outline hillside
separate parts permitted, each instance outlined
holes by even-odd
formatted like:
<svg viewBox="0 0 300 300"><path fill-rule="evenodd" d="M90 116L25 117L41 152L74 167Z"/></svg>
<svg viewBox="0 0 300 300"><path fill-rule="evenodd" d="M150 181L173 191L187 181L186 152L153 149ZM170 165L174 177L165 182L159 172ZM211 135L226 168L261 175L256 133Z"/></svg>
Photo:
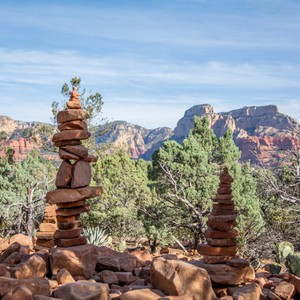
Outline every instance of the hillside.
<svg viewBox="0 0 300 300"><path fill-rule="evenodd" d="M293 149L299 145L299 124L292 118L279 112L277 107L273 105L265 106L261 106L245 107L227 112L215 113L212 106L206 104L194 106L187 110L177 124L173 132L171 128L166 127L162 127L154 129L147 129L141 126L132 124L125 121L118 121L109 123L104 134L96 137L97 144L101 145L105 144L119 148L126 146L133 159L141 158L149 160L154 152L161 146L164 141L171 139L181 142L187 137L189 131L193 126L194 117L206 115L208 118L212 128L218 137L222 136L229 128L233 130L234 139L242 154L241 161L250 161L257 164L260 160L270 165L278 164L282 158L286 155L286 149ZM0 116L0 134L1 138L0 145L0 156L4 154L4 149L9 146L15 150L16 159L23 159L30 150L35 149L40 149L46 157L54 159L56 154L43 150L42 145L50 144L50 140L46 140L37 128L42 129L49 137L55 131L52 125L35 122L28 122L16 121L8 117ZM100 132L104 129L100 126L98 132Z"/></svg>

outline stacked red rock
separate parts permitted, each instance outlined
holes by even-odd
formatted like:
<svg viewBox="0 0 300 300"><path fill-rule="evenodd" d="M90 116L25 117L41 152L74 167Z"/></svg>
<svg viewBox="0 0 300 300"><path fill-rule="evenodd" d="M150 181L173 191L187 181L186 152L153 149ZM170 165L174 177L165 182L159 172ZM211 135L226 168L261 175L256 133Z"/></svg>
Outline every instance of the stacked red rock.
<svg viewBox="0 0 300 300"><path fill-rule="evenodd" d="M57 205L56 213L58 225L58 230L55 231L54 238L55 244L60 247L68 247L82 245L87 243L86 237L82 235L82 225L80 219L80 214L89 210L85 204L85 200L100 195L103 190L99 187L89 187L92 174L90 163L97 159L88 153L88 149L83 146L81 141L89 138L90 134L87 129L86 120L87 115L85 111L81 109L81 104L79 98L80 95L74 87L70 99L67 103L67 109L59 112L57 116L58 128L60 132L55 134L52 139L54 143L59 149L59 157L63 160L59 168L56 179L56 185L57 189L47 193L46 200L48 203Z"/></svg>
<svg viewBox="0 0 300 300"><path fill-rule="evenodd" d="M237 248L237 241L238 231L234 228L237 224L236 219L237 215L237 211L234 210L234 203L232 200L232 195L231 184L233 181L232 177L229 175L227 167L225 167L220 177L220 183L217 194L213 200L214 202L212 211L208 218L207 224L208 228L205 233L208 245L202 244L198 244L198 252L204 256L204 263L222 263L236 257Z"/></svg>
<svg viewBox="0 0 300 300"><path fill-rule="evenodd" d="M56 210L56 205L54 205L46 204L43 220L41 224L39 226L39 230L36 234L37 239L36 244L36 248L37 250L43 248L50 248L54 246L54 233L57 229Z"/></svg>

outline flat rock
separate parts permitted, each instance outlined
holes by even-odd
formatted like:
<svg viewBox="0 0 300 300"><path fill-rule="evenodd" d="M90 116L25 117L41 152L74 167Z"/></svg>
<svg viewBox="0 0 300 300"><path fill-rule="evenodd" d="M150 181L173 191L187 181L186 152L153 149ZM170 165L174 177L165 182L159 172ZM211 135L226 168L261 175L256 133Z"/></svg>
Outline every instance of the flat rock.
<svg viewBox="0 0 300 300"><path fill-rule="evenodd" d="M90 137L90 133L88 131L80 130L68 130L66 131L62 131L58 133L55 133L52 138L52 142L56 143L57 142L75 140L84 140L89 138Z"/></svg>
<svg viewBox="0 0 300 300"><path fill-rule="evenodd" d="M47 240L49 239L39 239L41 238L37 239L36 244L37 247L47 248L51 248L55 246L54 240L53 239Z"/></svg>
<svg viewBox="0 0 300 300"><path fill-rule="evenodd" d="M208 300L217 299L215 294L212 288L211 282L208 274L205 270L185 262L172 260L166 260L162 258L158 258L153 261L151 268L151 283L153 287L160 290L164 292L170 296L185 296L190 295L194 297L190 299L199 300Z"/></svg>
<svg viewBox="0 0 300 300"><path fill-rule="evenodd" d="M208 238L207 241L208 244L212 246L227 247L235 246L237 245L237 241L236 238L226 239L212 239Z"/></svg>
<svg viewBox="0 0 300 300"><path fill-rule="evenodd" d="M228 286L232 285L233 286L246 283L255 279L255 274L254 270L251 266L249 267L232 267L226 264L206 264L200 260L197 260L188 262L206 270L208 273L213 284L216 285L223 285Z"/></svg>
<svg viewBox="0 0 300 300"><path fill-rule="evenodd" d="M103 246L104 247L99 247L97 248L98 252L98 255L96 269L97 271L108 270L115 271L132 272L133 270L136 266L137 261L136 257L133 256L127 253L121 253L108 248Z"/></svg>
<svg viewBox="0 0 300 300"><path fill-rule="evenodd" d="M246 259L238 258L233 258L229 260L225 263L228 265L234 267L249 267L250 265L250 261Z"/></svg>
<svg viewBox="0 0 300 300"><path fill-rule="evenodd" d="M67 145L65 148L65 150L76 155L81 158L87 158L88 154L88 149L82 145L77 145L73 146L71 145Z"/></svg>
<svg viewBox="0 0 300 300"><path fill-rule="evenodd" d="M102 283L86 282L75 282L77 283L72 283L66 284L57 288L53 293L55 297L61 298L65 300L110 300L109 292L109 288L107 284Z"/></svg>
<svg viewBox="0 0 300 300"><path fill-rule="evenodd" d="M72 178L72 164L67 160L63 160L59 168L57 173L56 180L55 184L57 188L62 188L67 187L70 182Z"/></svg>
<svg viewBox="0 0 300 300"><path fill-rule="evenodd" d="M0 277L0 296L3 296L2 297L10 291L22 285L30 290L32 294L36 295L40 295L49 296L50 294L50 287L49 283L47 279L37 277L25 279L17 279L4 277Z"/></svg>
<svg viewBox="0 0 300 300"><path fill-rule="evenodd" d="M227 256L209 256L205 255L204 257L203 255L203 259L204 263L209 264L214 264L225 263L229 260L235 257Z"/></svg>
<svg viewBox="0 0 300 300"><path fill-rule="evenodd" d="M87 244L87 240L85 236L79 236L81 237L66 239L60 239L54 240L56 246L65 248L70 247L78 246L82 245L86 245Z"/></svg>
<svg viewBox="0 0 300 300"><path fill-rule="evenodd" d="M236 219L237 215L236 213L232 213L234 214L220 215L210 215L208 216L208 220L214 222L227 222L234 221Z"/></svg>
<svg viewBox="0 0 300 300"><path fill-rule="evenodd" d="M56 142L53 144L57 147L64 147L68 145L80 145L83 143L79 140L72 140L68 141L64 141Z"/></svg>
<svg viewBox="0 0 300 300"><path fill-rule="evenodd" d="M101 195L103 191L101 187L83 187L85 188L71 189L59 189L51 191L49 191L46 195L46 201L51 204L62 203L74 202L91 198Z"/></svg>
<svg viewBox="0 0 300 300"><path fill-rule="evenodd" d="M13 242L15 243L11 243L9 247L4 251L0 257L0 262L2 262L6 260L10 255L16 252L20 252L19 251L21 247L21 244L18 242Z"/></svg>
<svg viewBox="0 0 300 300"><path fill-rule="evenodd" d="M157 289L155 289L143 288L145 289L141 289L129 291L122 294L119 299L122 300L157 300L162 298L165 299L164 297L166 296L164 293Z"/></svg>
<svg viewBox="0 0 300 300"><path fill-rule="evenodd" d="M84 212L87 212L89 209L90 208L86 205L82 206L81 206L66 208L59 208L56 210L57 214L57 216L63 216L65 217L70 216L74 216Z"/></svg>
<svg viewBox="0 0 300 300"><path fill-rule="evenodd" d="M98 274L101 281L107 284L118 284L119 281L117 275L116 276L115 272L108 270L104 270L99 273Z"/></svg>
<svg viewBox="0 0 300 300"><path fill-rule="evenodd" d="M78 188L86 186L88 186L90 183L92 175L92 171L91 166L88 162L80 160L73 165L73 171L72 175L71 188Z"/></svg>
<svg viewBox="0 0 300 300"><path fill-rule="evenodd" d="M39 226L39 231L42 232L54 232L57 228L57 224L53 223L41 223Z"/></svg>
<svg viewBox="0 0 300 300"><path fill-rule="evenodd" d="M84 160L84 161L89 162L97 162L98 158L96 156L92 155L89 154Z"/></svg>
<svg viewBox="0 0 300 300"><path fill-rule="evenodd" d="M60 159L65 160L79 160L80 158L80 157L76 155L65 150L63 149L65 148L60 148L59 151L59 155Z"/></svg>
<svg viewBox="0 0 300 300"><path fill-rule="evenodd" d="M64 268L62 268L62 270L61 268L57 274L57 278L58 284L64 284L76 282L75 281L73 277L69 271Z"/></svg>
<svg viewBox="0 0 300 300"><path fill-rule="evenodd" d="M233 299L246 300L260 300L261 294L261 290L260 286L256 283L250 283L240 287L229 288L229 295L233 296Z"/></svg>
<svg viewBox="0 0 300 300"><path fill-rule="evenodd" d="M70 100L69 102L68 100L66 104L68 109L80 109L82 108L81 105L80 101L76 100Z"/></svg>
<svg viewBox="0 0 300 300"><path fill-rule="evenodd" d="M236 229L234 229L227 231L214 230L210 228L208 228L204 233L207 239L208 238L219 239L226 238L224 239L229 239L233 238L238 237L239 233L240 232Z"/></svg>
<svg viewBox="0 0 300 300"><path fill-rule="evenodd" d="M235 256L238 249L238 247L237 246L227 247L217 247L204 244L199 244L197 248L197 250L201 255L216 256Z"/></svg>
<svg viewBox="0 0 300 300"><path fill-rule="evenodd" d="M227 222L218 221L214 220L208 220L207 223L208 227L210 227L212 229L222 231L228 231L234 229L237 225L237 224L236 220L231 221Z"/></svg>
<svg viewBox="0 0 300 300"><path fill-rule="evenodd" d="M86 111L79 109L68 109L58 112L57 117L57 122L59 123L63 123L75 120L82 120L86 119L87 115Z"/></svg>
<svg viewBox="0 0 300 300"><path fill-rule="evenodd" d="M84 206L85 204L85 200L80 200L80 201L65 203L59 203L58 202L57 207L62 208L71 208L75 207Z"/></svg>
<svg viewBox="0 0 300 300"><path fill-rule="evenodd" d="M33 296L33 295L30 289L29 289L25 286L21 286L23 285L19 286L18 286L14 289L6 294L2 299L3 300L32 300Z"/></svg>
<svg viewBox="0 0 300 300"><path fill-rule="evenodd" d="M87 130L87 126L85 121L79 120L74 120L72 121L59 124L58 125L58 129L59 131L72 130L76 129L79 130Z"/></svg>
<svg viewBox="0 0 300 300"><path fill-rule="evenodd" d="M78 229L61 230L59 229L55 231L54 235L54 239L67 239L76 238L80 236L83 231L83 229L81 228L76 228Z"/></svg>
<svg viewBox="0 0 300 300"><path fill-rule="evenodd" d="M58 223L72 222L76 221L80 219L80 214L76 214L78 215L70 216L63 216L57 215L57 219Z"/></svg>
<svg viewBox="0 0 300 300"><path fill-rule="evenodd" d="M282 299L288 300L292 299L296 292L295 287L294 285L290 283L285 281L281 281L275 288L274 293Z"/></svg>
<svg viewBox="0 0 300 300"><path fill-rule="evenodd" d="M44 277L47 271L47 268L46 263L43 258L38 255L33 255L25 262L18 266L15 272L15 277L24 279L28 278L37 277Z"/></svg>
<svg viewBox="0 0 300 300"><path fill-rule="evenodd" d="M72 222L59 222L58 224L58 228L64 230L74 229L82 227L82 222L79 220Z"/></svg>
<svg viewBox="0 0 300 300"><path fill-rule="evenodd" d="M0 253L6 250L9 246L10 245L8 240L5 238L0 238Z"/></svg>
<svg viewBox="0 0 300 300"><path fill-rule="evenodd" d="M9 240L10 244L17 242L21 245L23 246L27 246L32 249L33 247L33 241L32 237L22 234L14 234Z"/></svg>
<svg viewBox="0 0 300 300"><path fill-rule="evenodd" d="M50 258L50 265L52 274L57 274L60 269L64 268L70 272L73 277L82 276L87 279L91 278L94 274L96 265L97 257L97 248L93 245L80 245L82 246L71 247L66 249L64 248L58 248L54 249Z"/></svg>

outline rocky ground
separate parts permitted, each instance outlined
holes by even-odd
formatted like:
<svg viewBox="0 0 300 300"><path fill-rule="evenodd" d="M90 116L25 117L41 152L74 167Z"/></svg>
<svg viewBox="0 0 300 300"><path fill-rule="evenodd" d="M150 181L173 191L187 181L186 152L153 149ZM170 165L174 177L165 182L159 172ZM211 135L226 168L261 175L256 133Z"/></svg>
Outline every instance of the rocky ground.
<svg viewBox="0 0 300 300"><path fill-rule="evenodd" d="M34 240L21 234L14 236L9 240L0 239L0 299L25 300L29 299L40 300L54 299L87 300L97 299L144 300L170 299L185 300L218 299L227 300L234 299L243 300L268 299L272 300L289 299L300 299L300 278L284 271L279 274L272 274L268 263L256 271L243 260L239 259L233 259L225 264L205 264L198 255L186 254L176 249L165 249L156 255L152 255L146 250L137 250L121 253L106 247L97 247L93 245L85 245L67 248L57 248L34 250Z"/></svg>

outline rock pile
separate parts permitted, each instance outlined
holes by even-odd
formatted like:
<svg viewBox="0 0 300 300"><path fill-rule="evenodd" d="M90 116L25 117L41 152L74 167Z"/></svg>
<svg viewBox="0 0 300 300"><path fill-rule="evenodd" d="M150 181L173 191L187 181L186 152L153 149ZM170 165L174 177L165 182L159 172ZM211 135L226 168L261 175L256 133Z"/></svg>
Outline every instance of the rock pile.
<svg viewBox="0 0 300 300"><path fill-rule="evenodd" d="M89 187L92 174L90 163L98 160L93 155L89 155L87 148L83 146L81 141L89 138L90 134L88 131L86 122L87 112L81 109L80 95L74 87L70 99L67 103L67 109L58 112L57 118L59 133L54 134L52 140L59 149L59 157L63 160L59 168L56 179L56 185L57 189L47 193L46 198L47 203L57 205L56 213L58 229L54 234L54 242L59 247L69 247L87 244L86 237L82 235L82 225L80 219L80 214L89 210L85 203L86 199L100 195L103 190L99 187Z"/></svg>
<svg viewBox="0 0 300 300"><path fill-rule="evenodd" d="M208 218L208 223L207 221L208 228L205 232L205 237L206 235L208 245L202 244L198 244L198 252L204 256L204 262L213 264L216 263L223 263L235 257L237 250L237 241L238 231L234 228L237 224L236 219L237 215L237 211L234 210L234 203L232 200L232 195L231 184L233 181L232 177L229 175L227 167L225 167L220 177L220 185L218 189L217 194L213 200L214 202L212 211Z"/></svg>
<svg viewBox="0 0 300 300"><path fill-rule="evenodd" d="M44 212L44 216L42 222L39 226L39 230L36 235L37 239L35 249L39 250L43 248L50 248L54 246L54 233L57 229L56 210L56 205L54 205L46 204L46 206Z"/></svg>

